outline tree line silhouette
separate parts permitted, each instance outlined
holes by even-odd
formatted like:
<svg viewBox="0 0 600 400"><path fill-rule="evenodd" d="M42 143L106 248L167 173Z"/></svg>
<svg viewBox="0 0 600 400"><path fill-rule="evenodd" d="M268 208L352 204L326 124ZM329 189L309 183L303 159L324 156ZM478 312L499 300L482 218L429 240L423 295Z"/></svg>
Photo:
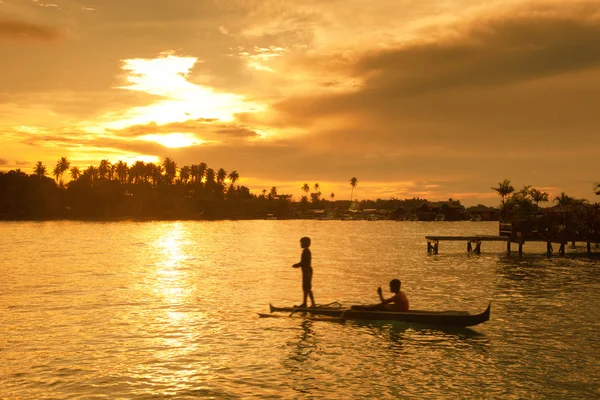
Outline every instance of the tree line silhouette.
<svg viewBox="0 0 600 400"><path fill-rule="evenodd" d="M529 239L558 239L566 241L583 241L600 243L600 203L592 204L586 199L572 197L563 192L553 199L554 206L542 208L538 204L549 202L549 194L536 189L528 185L517 191L511 184L510 180L505 179L496 186L491 188L501 196L500 215L500 222L510 223L512 234L524 240Z"/></svg>
<svg viewBox="0 0 600 400"><path fill-rule="evenodd" d="M302 189L305 193L299 203L293 203L291 194L280 194L275 186L262 190L261 194L252 194L248 187L237 184L241 175L235 170L228 173L223 168L213 169L203 162L178 168L177 163L170 158L165 158L161 164L137 161L130 166L122 161L113 164L103 159L98 166L91 165L83 170L74 165L65 157L61 157L52 169L54 180L48 177L48 167L38 160L31 175L19 170L0 172L0 218L9 219L86 218L124 218L185 219L262 218L267 215L274 215L278 218L291 218L300 211L337 203L344 205L344 201L335 202L335 193L330 194L330 201L321 198L320 185L316 183L309 199L310 187L306 183ZM358 181L352 177L351 184L353 190ZM70 179L66 184L64 178L67 173Z"/></svg>

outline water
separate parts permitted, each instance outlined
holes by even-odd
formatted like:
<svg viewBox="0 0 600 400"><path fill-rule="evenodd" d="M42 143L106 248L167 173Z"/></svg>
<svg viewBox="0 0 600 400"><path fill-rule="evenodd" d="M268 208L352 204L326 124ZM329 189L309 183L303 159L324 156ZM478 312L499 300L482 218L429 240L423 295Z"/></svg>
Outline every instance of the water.
<svg viewBox="0 0 600 400"><path fill-rule="evenodd" d="M482 255L466 254L466 243L441 242L439 256L427 255L425 234L496 234L498 223L352 221L131 222L99 223L58 221L33 223L1 223L0 266L0 398L14 399L187 398L551 398L600 398L600 316L600 279L598 258L583 257L584 248L573 250L565 258L544 258L545 245L526 244L524 257L504 254L504 244L483 242ZM289 318L258 319L256 312L267 312L269 302L278 305L298 304L302 297L300 271L290 267L300 259L299 237L311 236L314 273L313 286L317 302L376 303L376 289L398 276L413 308L482 312L492 299L491 320L471 329L435 329L396 323L368 322L336 323Z"/></svg>

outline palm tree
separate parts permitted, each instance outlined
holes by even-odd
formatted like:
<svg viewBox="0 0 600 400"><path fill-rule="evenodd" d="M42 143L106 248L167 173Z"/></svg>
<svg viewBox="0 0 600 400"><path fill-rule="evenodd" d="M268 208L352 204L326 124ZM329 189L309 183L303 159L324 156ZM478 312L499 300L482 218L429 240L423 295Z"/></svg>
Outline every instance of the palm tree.
<svg viewBox="0 0 600 400"><path fill-rule="evenodd" d="M548 202L549 200L549 194L546 192L542 192L534 188L532 189L531 189L529 193L531 197L531 199L535 202L536 206L536 208L540 208L538 206L540 202Z"/></svg>
<svg viewBox="0 0 600 400"><path fill-rule="evenodd" d="M277 192L277 188L274 186L273 186L270 191L269 194L269 198L272 199L276 198L278 194Z"/></svg>
<svg viewBox="0 0 600 400"><path fill-rule="evenodd" d="M503 180L503 181L499 183L497 188L491 187L491 189L492 189L498 192L498 193L501 197L501 202L502 206L504 206L506 197L515 191L514 187L510 184L510 180L506 179Z"/></svg>
<svg viewBox="0 0 600 400"><path fill-rule="evenodd" d="M73 181L77 180L81 176L81 172L79 168L75 166L74 166L70 168L70 175Z"/></svg>
<svg viewBox="0 0 600 400"><path fill-rule="evenodd" d="M314 186L315 193L316 192L318 192L320 188L320 187L319 183L315 183Z"/></svg>
<svg viewBox="0 0 600 400"><path fill-rule="evenodd" d="M58 184L61 174L60 169L58 163L53 169L53 174Z"/></svg>
<svg viewBox="0 0 600 400"><path fill-rule="evenodd" d="M182 183L186 184L189 180L191 173L191 169L189 166L185 166L181 168L180 173L180 178Z"/></svg>
<svg viewBox="0 0 600 400"><path fill-rule="evenodd" d="M598 183L595 187L595 189L596 195L600 195L600 183Z"/></svg>
<svg viewBox="0 0 600 400"><path fill-rule="evenodd" d="M350 180L350 184L352 188L351 195L351 201L352 203L353 195L353 191L356 186L357 186L358 182L358 181L356 177L352 177Z"/></svg>
<svg viewBox="0 0 600 400"><path fill-rule="evenodd" d="M238 172L234 170L234 171L231 172L228 177L229 177L232 186L239 180L239 176Z"/></svg>
<svg viewBox="0 0 600 400"><path fill-rule="evenodd" d="M334 201L335 195L336 194L332 192L330 195L331 201Z"/></svg>
<svg viewBox="0 0 600 400"><path fill-rule="evenodd" d="M145 163L142 161L136 161L129 169L129 179L132 183L136 183L136 184L141 182L144 180L145 170Z"/></svg>
<svg viewBox="0 0 600 400"><path fill-rule="evenodd" d="M171 185L172 184L177 172L177 163L170 158L168 157L166 158L165 158L162 165L164 168L165 175L164 176L166 180L167 184Z"/></svg>
<svg viewBox="0 0 600 400"><path fill-rule="evenodd" d="M43 165L42 161L38 161L34 169L34 174L40 178L44 177L46 174L46 166Z"/></svg>
<svg viewBox="0 0 600 400"><path fill-rule="evenodd" d="M222 184L224 184L223 183L227 176L227 172L222 168L219 168L216 175L217 183Z"/></svg>
<svg viewBox="0 0 600 400"><path fill-rule="evenodd" d="M209 186L214 184L215 182L215 173L214 169L210 168L207 168L206 171L205 175L206 179L206 185Z"/></svg>
<svg viewBox="0 0 600 400"><path fill-rule="evenodd" d="M122 162L124 161L119 161L116 165L116 175L117 177L121 183L125 183L127 179L128 172L128 168L127 163Z"/></svg>
<svg viewBox="0 0 600 400"><path fill-rule="evenodd" d="M267 189L266 191L266 189L262 189L262 198L266 198Z"/></svg>
<svg viewBox="0 0 600 400"><path fill-rule="evenodd" d="M310 185L309 187L308 183L304 183L304 184L301 189L305 192L306 196L307 195L309 191L310 193Z"/></svg>
<svg viewBox="0 0 600 400"><path fill-rule="evenodd" d="M574 204L574 199L571 197L565 194L565 192L561 192L560 196L555 197L554 202L561 206L561 210L565 211L566 209Z"/></svg>
<svg viewBox="0 0 600 400"><path fill-rule="evenodd" d="M108 160L104 159L103 161L102 159L98 168L98 173L100 177L106 179L110 170L111 166Z"/></svg>
<svg viewBox="0 0 600 400"><path fill-rule="evenodd" d="M62 180L62 175L63 175L65 171L69 170L70 164L66 157L61 157L61 158L57 163L53 173L57 180L61 179L60 180L60 186L62 186L63 185Z"/></svg>
<svg viewBox="0 0 600 400"><path fill-rule="evenodd" d="M98 179L99 175L98 169L92 165L91 165L82 173L82 177L86 177L90 182L94 182Z"/></svg>

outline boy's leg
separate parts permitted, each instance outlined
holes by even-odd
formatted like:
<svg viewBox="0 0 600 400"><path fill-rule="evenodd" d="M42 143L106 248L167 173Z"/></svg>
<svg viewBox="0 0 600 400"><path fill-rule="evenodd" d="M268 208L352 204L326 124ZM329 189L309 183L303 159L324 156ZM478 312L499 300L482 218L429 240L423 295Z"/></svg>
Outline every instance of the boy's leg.
<svg viewBox="0 0 600 400"><path fill-rule="evenodd" d="M316 304L314 298L313 292L311 289L308 293L311 301L311 305L312 307L316 306ZM306 298L305 301L306 303Z"/></svg>

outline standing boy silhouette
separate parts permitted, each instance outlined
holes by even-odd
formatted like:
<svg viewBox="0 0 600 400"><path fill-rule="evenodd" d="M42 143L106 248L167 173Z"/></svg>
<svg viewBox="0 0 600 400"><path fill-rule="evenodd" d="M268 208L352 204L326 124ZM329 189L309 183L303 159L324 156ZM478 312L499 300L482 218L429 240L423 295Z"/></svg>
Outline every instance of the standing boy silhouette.
<svg viewBox="0 0 600 400"><path fill-rule="evenodd" d="M300 262L293 265L293 268L301 268L302 272L303 304L294 307L306 307L307 298L309 295L311 302L311 307L316 307L312 290L312 280L313 270L311 264L312 255L309 249L311 242L310 237L302 237L300 240L300 244L303 249Z"/></svg>

